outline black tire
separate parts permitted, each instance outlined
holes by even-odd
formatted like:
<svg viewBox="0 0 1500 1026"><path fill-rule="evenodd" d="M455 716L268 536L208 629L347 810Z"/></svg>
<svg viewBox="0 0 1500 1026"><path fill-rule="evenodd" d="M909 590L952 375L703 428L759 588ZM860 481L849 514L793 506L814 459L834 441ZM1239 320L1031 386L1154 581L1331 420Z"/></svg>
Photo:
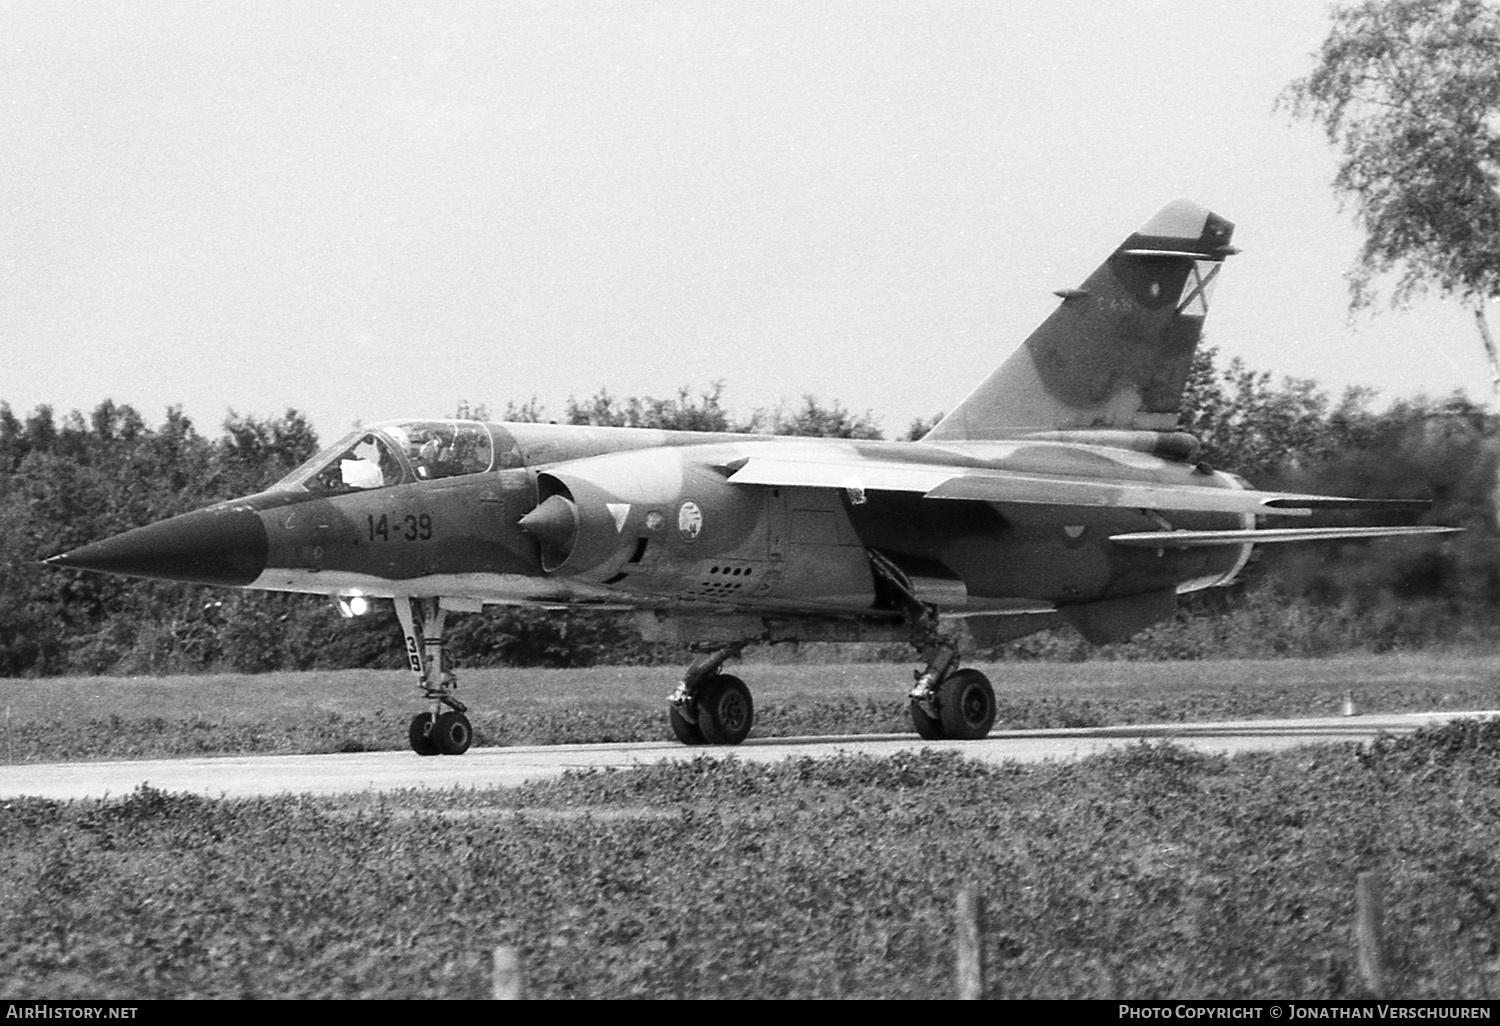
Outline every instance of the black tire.
<svg viewBox="0 0 1500 1026"><path fill-rule="evenodd" d="M700 746L707 743L699 726L688 721L679 711L675 705L669 704L669 720L672 731L677 740L685 745L694 746Z"/></svg>
<svg viewBox="0 0 1500 1026"><path fill-rule="evenodd" d="M928 716L917 701L913 700L910 704L910 714L914 729L923 740L944 740L947 736L939 719Z"/></svg>
<svg viewBox="0 0 1500 1026"><path fill-rule="evenodd" d="M971 669L962 669L949 674L941 684L939 695L939 708L943 730L949 738L967 740L981 739L987 736L996 718L996 702L990 682L983 674Z"/></svg>
<svg viewBox="0 0 1500 1026"><path fill-rule="evenodd" d="M432 727L431 738L440 753L446 755L461 755L469 749L473 739L472 727L464 714L454 711L450 711L438 716Z"/></svg>
<svg viewBox="0 0 1500 1026"><path fill-rule="evenodd" d="M431 733L434 720L433 714L429 712L416 715L411 721L409 731L409 739L410 745L414 752L420 756L435 756L440 753Z"/></svg>
<svg viewBox="0 0 1500 1026"><path fill-rule="evenodd" d="M737 745L747 737L753 724L754 712L750 691L739 678L724 673L713 676L703 687L698 697L698 726L707 743L719 745Z"/></svg>

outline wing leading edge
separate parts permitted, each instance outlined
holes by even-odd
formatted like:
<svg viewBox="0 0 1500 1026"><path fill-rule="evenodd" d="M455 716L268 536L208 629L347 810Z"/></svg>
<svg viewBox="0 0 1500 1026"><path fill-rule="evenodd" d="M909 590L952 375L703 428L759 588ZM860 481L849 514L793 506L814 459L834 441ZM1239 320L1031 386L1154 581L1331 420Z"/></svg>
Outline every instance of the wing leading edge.
<svg viewBox="0 0 1500 1026"><path fill-rule="evenodd" d="M853 460L804 461L753 456L723 466L731 484L785 487L820 487L842 489L857 494L866 490L917 493L931 499L1068 506L1113 507L1168 511L1293 516L1308 516L1315 510L1425 510L1430 504L1422 500L1372 500L1206 486L1191 486L1043 475L985 468L958 468L933 464ZM1261 538L1271 532L1171 532L1175 534L1222 535L1244 533L1257 535L1256 540L1293 540ZM1434 529L1350 528L1388 533L1434 533ZM1227 537L1216 541L1203 540L1192 544L1233 544ZM1173 547L1186 547L1185 538Z"/></svg>
<svg viewBox="0 0 1500 1026"><path fill-rule="evenodd" d="M1157 549L1174 548L1193 548L1243 544L1256 544L1457 533L1461 528L1437 526L1394 526L1390 527L1342 527L1209 531L1186 530L1155 532L1134 532L1110 536L1110 541L1119 545Z"/></svg>

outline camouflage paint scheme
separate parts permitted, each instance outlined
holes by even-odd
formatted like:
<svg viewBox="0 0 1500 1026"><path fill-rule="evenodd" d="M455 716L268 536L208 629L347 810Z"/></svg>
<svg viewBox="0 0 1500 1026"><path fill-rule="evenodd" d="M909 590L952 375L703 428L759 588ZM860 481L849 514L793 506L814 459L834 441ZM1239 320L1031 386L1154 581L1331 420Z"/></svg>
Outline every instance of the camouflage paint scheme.
<svg viewBox="0 0 1500 1026"><path fill-rule="evenodd" d="M1179 405L1215 279L1231 248L1232 224L1192 203L1171 203L1116 249L1005 362L919 442L880 442L467 421L393 421L351 433L266 491L142 528L52 558L58 566L227 586L397 600L412 663L438 722L463 713L441 655L442 614L497 603L636 609L643 632L711 649L690 667L672 700L672 726L683 741L739 741L753 716L747 689L719 669L749 641L870 637L910 639L929 664L912 694L914 724L930 736L984 736L994 716L988 681L957 666L957 642L939 623L960 616L988 644L1068 621L1094 641L1116 640L1172 614L1177 594L1231 582L1257 542L1433 531L1439 528L1264 530L1259 517L1304 515L1314 508L1404 505L1255 492L1242 480L1196 463L1197 441L1178 429ZM413 724L413 747L424 754L425 722ZM967 719L948 706L968 704Z"/></svg>

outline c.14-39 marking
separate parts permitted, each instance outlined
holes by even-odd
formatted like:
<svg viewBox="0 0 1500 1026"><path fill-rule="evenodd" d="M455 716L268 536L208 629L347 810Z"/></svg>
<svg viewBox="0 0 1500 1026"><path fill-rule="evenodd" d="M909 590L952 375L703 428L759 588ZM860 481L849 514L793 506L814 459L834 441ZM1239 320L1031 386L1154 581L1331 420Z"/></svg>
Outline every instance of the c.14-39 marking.
<svg viewBox="0 0 1500 1026"><path fill-rule="evenodd" d="M371 542L405 541L410 542L431 540L433 530L432 515L427 513L390 516L389 514L367 514L368 538Z"/></svg>

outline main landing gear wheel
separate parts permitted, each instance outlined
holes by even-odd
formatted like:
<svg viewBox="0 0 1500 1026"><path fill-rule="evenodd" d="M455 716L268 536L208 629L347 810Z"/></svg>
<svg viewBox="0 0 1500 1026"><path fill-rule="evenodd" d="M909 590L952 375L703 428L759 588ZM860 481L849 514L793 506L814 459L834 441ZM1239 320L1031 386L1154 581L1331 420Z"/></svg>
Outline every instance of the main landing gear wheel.
<svg viewBox="0 0 1500 1026"><path fill-rule="evenodd" d="M410 745L414 752L421 756L435 756L439 754L439 750L435 741L432 736L434 716L431 712L417 714L411 721L409 731L409 739Z"/></svg>
<svg viewBox="0 0 1500 1026"><path fill-rule="evenodd" d="M694 746L699 746L707 743L702 731L697 724L689 722L675 706L669 705L669 722L674 735L678 741L685 745Z"/></svg>
<svg viewBox="0 0 1500 1026"><path fill-rule="evenodd" d="M925 740L941 740L946 738L941 721L928 715L922 708L918 701L913 700L909 703L912 723L915 730L920 737Z"/></svg>
<svg viewBox="0 0 1500 1026"><path fill-rule="evenodd" d="M943 732L948 738L964 740L982 739L987 736L996 718L996 702L991 684L983 674L971 669L961 669L948 674L940 685L938 702Z"/></svg>
<svg viewBox="0 0 1500 1026"><path fill-rule="evenodd" d="M702 687L698 700L698 727L707 742L718 745L737 745L747 737L753 724L754 712L750 691L739 678L726 674L716 674Z"/></svg>
<svg viewBox="0 0 1500 1026"><path fill-rule="evenodd" d="M923 740L975 740L987 737L998 715L992 685L982 673L967 668L950 672L937 686L935 698L912 698L909 704L910 715L915 731ZM935 705L936 717L927 711Z"/></svg>
<svg viewBox="0 0 1500 1026"><path fill-rule="evenodd" d="M738 745L748 736L754 721L754 708L749 689L739 678L719 672L726 659L736 656L750 641L742 640L699 654L687 668L680 683L668 700L669 721L674 737L685 745Z"/></svg>

